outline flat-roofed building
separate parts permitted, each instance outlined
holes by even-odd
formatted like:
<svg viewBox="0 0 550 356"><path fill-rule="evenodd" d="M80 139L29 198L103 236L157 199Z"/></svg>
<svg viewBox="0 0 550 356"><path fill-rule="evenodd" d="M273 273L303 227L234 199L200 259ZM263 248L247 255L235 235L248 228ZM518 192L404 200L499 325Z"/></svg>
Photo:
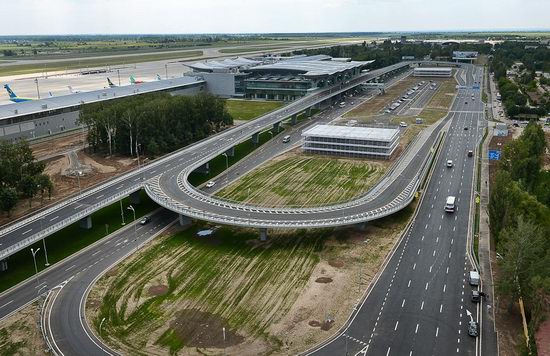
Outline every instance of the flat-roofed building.
<svg viewBox="0 0 550 356"><path fill-rule="evenodd" d="M452 68L448 67L416 67L418 68L414 68L413 76L417 77L451 77L452 75Z"/></svg>
<svg viewBox="0 0 550 356"><path fill-rule="evenodd" d="M390 128L357 127L324 125L317 125L301 133L304 140L303 147L304 152L356 157L384 159L390 159L397 148L399 143L400 132L398 129Z"/></svg>

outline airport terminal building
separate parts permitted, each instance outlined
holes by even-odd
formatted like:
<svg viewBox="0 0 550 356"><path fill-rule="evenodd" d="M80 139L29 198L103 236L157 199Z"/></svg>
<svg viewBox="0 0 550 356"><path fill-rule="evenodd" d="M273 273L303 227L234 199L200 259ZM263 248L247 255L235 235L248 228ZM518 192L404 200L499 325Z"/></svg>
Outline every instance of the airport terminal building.
<svg viewBox="0 0 550 356"><path fill-rule="evenodd" d="M414 68L413 76L417 77L451 77L452 75L452 68L448 67L416 67L418 68Z"/></svg>
<svg viewBox="0 0 550 356"><path fill-rule="evenodd" d="M317 125L301 133L304 140L302 148L307 153L314 153L355 157L383 159L390 159L398 146L400 134L398 129L388 128L354 127L345 126Z"/></svg>
<svg viewBox="0 0 550 356"><path fill-rule="evenodd" d="M290 101L300 98L315 90L332 85L345 82L361 74L363 68L374 61L368 61L364 62L336 59L326 55L318 55L314 56L274 57L264 57L251 59L239 57L233 60L213 61L200 62L186 65L193 69L192 75L205 79L207 90L217 95L225 97L239 97L255 99Z"/></svg>

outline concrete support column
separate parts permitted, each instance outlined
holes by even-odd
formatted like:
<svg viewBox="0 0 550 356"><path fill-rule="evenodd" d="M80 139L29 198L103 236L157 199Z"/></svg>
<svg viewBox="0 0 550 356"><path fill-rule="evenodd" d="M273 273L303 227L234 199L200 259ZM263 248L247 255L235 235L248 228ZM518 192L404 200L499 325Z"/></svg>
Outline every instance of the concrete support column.
<svg viewBox="0 0 550 356"><path fill-rule="evenodd" d="M8 264L6 259L0 261L0 271L3 272L7 270L8 268Z"/></svg>
<svg viewBox="0 0 550 356"><path fill-rule="evenodd" d="M254 145L255 143L255 145L259 144L259 133L254 133L251 138Z"/></svg>
<svg viewBox="0 0 550 356"><path fill-rule="evenodd" d="M180 226L186 226L191 224L192 223L192 219L191 218L181 214L179 214L179 222Z"/></svg>
<svg viewBox="0 0 550 356"><path fill-rule="evenodd" d="M291 116L291 125L296 125L297 121L297 114L295 114Z"/></svg>
<svg viewBox="0 0 550 356"><path fill-rule="evenodd" d="M279 132L280 126L280 122L277 122L273 124L273 128L272 130L275 134Z"/></svg>
<svg viewBox="0 0 550 356"><path fill-rule="evenodd" d="M259 229L260 235L260 241L267 241L267 228L261 228Z"/></svg>
<svg viewBox="0 0 550 356"><path fill-rule="evenodd" d="M80 223L80 228L87 229L89 229L88 230L92 228L92 220L91 215L88 215L80 220L79 225Z"/></svg>
<svg viewBox="0 0 550 356"><path fill-rule="evenodd" d="M311 117L312 108L310 106L306 111L306 115L307 117Z"/></svg>
<svg viewBox="0 0 550 356"><path fill-rule="evenodd" d="M129 195L129 200L131 204L139 204L140 202L140 192L139 190L135 192L134 192Z"/></svg>
<svg viewBox="0 0 550 356"><path fill-rule="evenodd" d="M232 147L225 152L225 155L226 153L228 157L234 157L235 153L235 148L234 146Z"/></svg>
<svg viewBox="0 0 550 356"><path fill-rule="evenodd" d="M195 171L199 173L208 174L210 173L209 166L209 162L206 163L196 169Z"/></svg>

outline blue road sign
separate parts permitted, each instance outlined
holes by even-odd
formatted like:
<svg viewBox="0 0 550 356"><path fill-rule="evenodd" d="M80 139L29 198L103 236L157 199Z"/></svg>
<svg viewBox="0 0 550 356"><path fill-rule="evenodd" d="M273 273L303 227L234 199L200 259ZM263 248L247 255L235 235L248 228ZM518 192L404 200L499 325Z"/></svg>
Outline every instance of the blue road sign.
<svg viewBox="0 0 550 356"><path fill-rule="evenodd" d="M500 156L501 152L500 150L489 150L488 152L488 156L489 160L500 160Z"/></svg>

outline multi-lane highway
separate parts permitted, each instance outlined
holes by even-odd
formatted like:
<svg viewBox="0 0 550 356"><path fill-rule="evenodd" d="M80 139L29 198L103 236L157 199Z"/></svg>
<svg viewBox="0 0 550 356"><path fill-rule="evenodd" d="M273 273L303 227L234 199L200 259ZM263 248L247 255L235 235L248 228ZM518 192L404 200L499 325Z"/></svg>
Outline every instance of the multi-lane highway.
<svg viewBox="0 0 550 356"><path fill-rule="evenodd" d="M353 313L348 323L337 337L309 353L317 355L479 355L484 334L493 330L482 330L480 338L468 337L467 326L470 312L475 320L480 321L484 315L482 304L473 303L470 298L472 288L469 284L467 275L475 266L469 252L469 239L471 228L471 212L473 192L475 159L467 154L468 150L475 150L481 138L486 124L479 90L474 91L463 89L459 93L449 115L450 125L443 148L434 166L433 173L412 223L404 233L397 247L368 295ZM456 196L457 210L453 213L447 213L443 210L447 196ZM469 83L481 73L479 69L472 73L468 73L464 83ZM496 354L496 344L484 346L485 354ZM445 162L453 159L454 167L448 168ZM472 103L472 93L475 99Z"/></svg>

